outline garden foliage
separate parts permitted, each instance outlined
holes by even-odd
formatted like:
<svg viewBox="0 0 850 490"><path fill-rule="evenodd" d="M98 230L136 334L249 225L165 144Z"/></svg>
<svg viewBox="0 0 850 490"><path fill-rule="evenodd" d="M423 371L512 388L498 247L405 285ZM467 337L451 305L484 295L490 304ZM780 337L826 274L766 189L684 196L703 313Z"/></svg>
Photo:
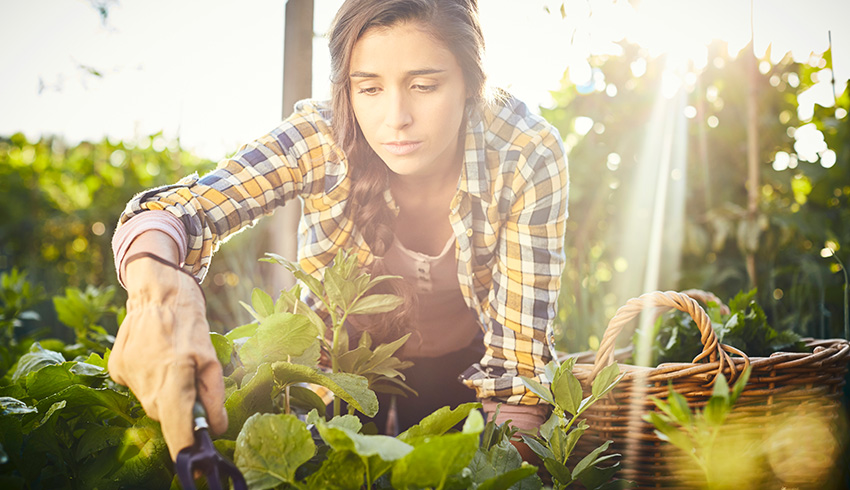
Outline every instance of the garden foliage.
<svg viewBox="0 0 850 490"><path fill-rule="evenodd" d="M478 402L439 409L397 437L375 434L373 423L364 425L354 412L373 417L379 409L375 390L405 395L415 394L404 383L402 370L409 365L393 356L406 339L373 346L367 334L351 347L344 326L349 315L380 313L397 307L398 297L367 292L388 277L371 277L358 269L356 259L341 252L321 279L308 276L294 264L272 257L290 268L328 308L328 319L321 318L300 299L300 286L281 292L277 300L257 289L247 306L256 321L225 334L210 333L218 358L224 367L229 430L214 441L218 450L236 462L252 489L285 488L312 489L539 489L543 486L535 467L523 462L511 441L517 430L483 421ZM172 464L157 423L146 416L131 392L110 380L106 370L111 339L98 324L104 315L123 315L123 311L111 306L112 290L89 288L85 291L73 289L53 300L61 317L76 334L75 343L19 335L5 354L14 358L3 374L0 390L0 485L4 488L166 488L176 484ZM533 442L557 452L545 464L559 471L570 450L563 446L567 439L572 446L586 428L580 424L571 429L574 417L617 384L616 366L605 371L587 400L576 394L571 362L558 367L551 363L545 374L553 379L552 390L530 379L525 381L554 406L556 415L548 422L544 437ZM39 296L21 274L4 275L4 321L12 325L19 321L31 299ZM594 466L609 458L593 453L572 470L589 488L602 488L617 466L601 469ZM317 393L323 390L346 402L349 414L341 414L339 403L326 415L326 403ZM331 370L320 367L319 360L327 357Z"/></svg>

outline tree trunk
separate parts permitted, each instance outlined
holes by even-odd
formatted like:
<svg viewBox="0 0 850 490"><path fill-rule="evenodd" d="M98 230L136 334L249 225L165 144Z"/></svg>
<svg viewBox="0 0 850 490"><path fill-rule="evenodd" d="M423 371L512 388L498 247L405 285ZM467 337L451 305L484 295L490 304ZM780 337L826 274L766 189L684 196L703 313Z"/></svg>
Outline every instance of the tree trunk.
<svg viewBox="0 0 850 490"><path fill-rule="evenodd" d="M284 64L282 102L282 118L288 117L297 101L312 96L312 66L313 20L314 0L288 0L285 9ZM297 228L301 213L300 200L293 200L277 210L271 218L272 223L269 229L272 250L290 260L296 260L297 252ZM289 288L294 284L294 277L282 267L275 267L271 281L273 291Z"/></svg>

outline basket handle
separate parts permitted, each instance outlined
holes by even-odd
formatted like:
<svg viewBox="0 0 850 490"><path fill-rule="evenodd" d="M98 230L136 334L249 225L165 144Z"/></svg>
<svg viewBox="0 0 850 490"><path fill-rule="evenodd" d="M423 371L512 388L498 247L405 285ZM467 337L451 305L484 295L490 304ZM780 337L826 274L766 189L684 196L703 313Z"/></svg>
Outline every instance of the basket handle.
<svg viewBox="0 0 850 490"><path fill-rule="evenodd" d="M731 371L731 377L730 381L737 377L737 369L728 352L740 355L745 358L745 364L749 364L749 359L744 353L733 347L719 343L707 314L694 298L688 294L671 291L662 292L657 291L644 294L638 297L628 300L625 305L619 308L614 316L609 322L600 344L590 377L592 380L605 367L614 362L614 348L616 339L627 323L638 315L643 309L655 307L662 307L666 309L674 308L689 314L694 320L701 334L700 339L703 346L703 351L692 360L693 364L701 361L714 362L719 361L718 369L708 385L712 385L716 376L728 366Z"/></svg>

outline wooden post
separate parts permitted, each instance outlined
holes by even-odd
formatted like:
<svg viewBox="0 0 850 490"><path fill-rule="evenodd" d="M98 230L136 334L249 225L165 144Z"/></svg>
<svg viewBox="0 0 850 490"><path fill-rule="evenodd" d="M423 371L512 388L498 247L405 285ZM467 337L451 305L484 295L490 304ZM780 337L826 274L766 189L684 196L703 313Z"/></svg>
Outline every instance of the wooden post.
<svg viewBox="0 0 850 490"><path fill-rule="evenodd" d="M313 26L314 0L288 0L285 9L285 23L282 102L282 118L286 118L292 113L294 105L298 100L311 97L312 93L312 46L314 34ZM270 247L274 252L294 261L297 255L297 228L301 213L301 200L293 200L277 210L271 218L272 223L269 229L271 242ZM273 291L291 287L294 283L294 277L282 267L275 267L274 275L271 279Z"/></svg>

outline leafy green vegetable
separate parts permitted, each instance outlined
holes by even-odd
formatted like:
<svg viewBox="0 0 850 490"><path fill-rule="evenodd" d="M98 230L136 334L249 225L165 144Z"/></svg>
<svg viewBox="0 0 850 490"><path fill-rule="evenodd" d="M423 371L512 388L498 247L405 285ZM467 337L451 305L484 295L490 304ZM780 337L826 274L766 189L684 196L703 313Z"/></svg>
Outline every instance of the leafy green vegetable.
<svg viewBox="0 0 850 490"><path fill-rule="evenodd" d="M730 313L722 314L719 306L711 301L707 306L706 310L720 342L737 348L752 357L765 357L779 351L794 352L805 352L805 346L799 335L790 330L777 331L769 325L764 310L754 301L758 290L754 289L747 292L739 292L729 303ZM669 362L691 362L703 349L700 339L701 335L694 321L686 313L679 311L672 311L660 317L655 324L655 339L653 345L654 364Z"/></svg>
<svg viewBox="0 0 850 490"><path fill-rule="evenodd" d="M540 428L539 435L521 434L522 439L541 459L552 476L554 489L562 489L579 480L589 489L596 489L606 485L615 471L610 467L599 467L600 463L619 455L615 454L602 456L611 441L605 443L588 454L570 470L567 466L567 462L579 439L589 427L585 421L579 419L580 415L594 403L612 391L623 377L617 364L613 364L603 369L593 381L590 395L584 398L580 382L571 371L577 361L572 358L559 365L554 361L545 367L545 375L551 379L550 388L531 378L521 377L526 387L542 399L553 405L553 413L549 420Z"/></svg>
<svg viewBox="0 0 850 490"><path fill-rule="evenodd" d="M723 373L719 374L715 382L711 396L702 410L691 409L685 397L674 390L674 385L670 383L666 401L653 396L653 401L659 411L648 412L643 419L653 424L658 438L674 445L685 455L692 460L702 473L708 488L727 488L723 485L715 486L714 482L722 480L721 473L726 472L727 468L713 463L721 454L728 451L728 447L718 440L718 434L722 431L723 425L749 379L750 371L749 366L742 374L731 390Z"/></svg>
<svg viewBox="0 0 850 490"><path fill-rule="evenodd" d="M311 436L305 425L292 414L255 414L247 420L236 441L235 458L237 466L243 473L250 488L259 490L273 488L283 483L294 483L296 469L311 458L315 453L316 449Z"/></svg>

